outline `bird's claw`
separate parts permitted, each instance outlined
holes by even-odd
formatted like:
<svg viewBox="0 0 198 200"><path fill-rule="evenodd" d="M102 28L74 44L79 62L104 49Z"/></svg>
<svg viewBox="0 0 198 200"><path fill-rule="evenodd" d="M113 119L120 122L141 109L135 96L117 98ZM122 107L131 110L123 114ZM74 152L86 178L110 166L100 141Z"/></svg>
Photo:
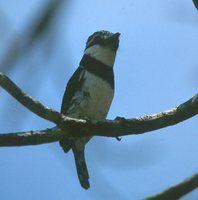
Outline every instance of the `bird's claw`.
<svg viewBox="0 0 198 200"><path fill-rule="evenodd" d="M118 136L114 138L118 139L117 140L117 141L121 141L122 138Z"/></svg>

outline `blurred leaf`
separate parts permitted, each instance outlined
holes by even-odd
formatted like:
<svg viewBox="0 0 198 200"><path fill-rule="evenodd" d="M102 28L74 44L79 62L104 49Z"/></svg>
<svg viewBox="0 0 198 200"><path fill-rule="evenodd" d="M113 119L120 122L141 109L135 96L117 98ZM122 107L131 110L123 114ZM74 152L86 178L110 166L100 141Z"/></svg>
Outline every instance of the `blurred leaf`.
<svg viewBox="0 0 198 200"><path fill-rule="evenodd" d="M27 30L22 31L23 35L19 36L16 36L12 43L11 43L9 48L5 54L4 58L1 62L0 65L1 71L5 71L8 73L14 65L14 64L19 57L23 55L26 51L31 49L33 43L37 41L37 39L45 35L48 31L50 26L58 11L61 6L60 5L65 1L59 0L61 1L52 1L46 5L44 9L41 10L42 14L38 17L34 18L32 23L30 22L31 27L26 27L25 29Z"/></svg>
<svg viewBox="0 0 198 200"><path fill-rule="evenodd" d="M198 0L193 0L193 2L196 8L198 9Z"/></svg>
<svg viewBox="0 0 198 200"><path fill-rule="evenodd" d="M30 45L36 40L44 34L46 33L46 32L49 28L52 23L53 19L54 19L56 14L59 10L60 7L62 2L64 1L60 0L58 1L50 1L52 2L48 5L46 7L43 11L43 13L41 17L40 18L35 20L35 26L32 27L29 37L29 43L26 45Z"/></svg>

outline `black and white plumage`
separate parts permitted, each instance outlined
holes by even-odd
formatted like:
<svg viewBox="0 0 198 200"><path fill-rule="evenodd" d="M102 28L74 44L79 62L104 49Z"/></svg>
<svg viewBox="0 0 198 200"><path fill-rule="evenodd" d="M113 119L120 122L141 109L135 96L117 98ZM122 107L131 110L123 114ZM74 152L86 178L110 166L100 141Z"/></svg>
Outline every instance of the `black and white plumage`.
<svg viewBox="0 0 198 200"><path fill-rule="evenodd" d="M114 92L114 78L113 67L117 50L119 45L119 37L120 33L113 33L106 31L98 31L93 34L88 38L82 59L78 68L70 79L68 83L64 94L62 103L61 112L67 116L75 118L87 118L99 120L105 119L109 110L113 98ZM60 141L60 144L66 153L71 149L73 150L79 180L83 188L88 189L89 187L89 176L85 160L84 152L86 143L90 140L91 137L70 137L72 138L67 138Z"/></svg>

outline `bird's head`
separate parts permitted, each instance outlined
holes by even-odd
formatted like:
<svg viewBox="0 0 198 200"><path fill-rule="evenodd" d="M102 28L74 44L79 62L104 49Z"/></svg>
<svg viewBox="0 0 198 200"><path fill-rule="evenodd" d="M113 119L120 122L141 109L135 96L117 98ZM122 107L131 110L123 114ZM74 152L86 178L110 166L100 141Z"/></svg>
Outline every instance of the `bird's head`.
<svg viewBox="0 0 198 200"><path fill-rule="evenodd" d="M105 46L110 48L115 51L118 49L119 43L119 39L120 33L116 33L114 34L108 31L101 30L103 31L98 31L92 34L88 39L86 45L86 49L92 46L97 45L104 46L105 48Z"/></svg>
<svg viewBox="0 0 198 200"><path fill-rule="evenodd" d="M84 53L110 66L113 66L115 58L116 52L119 46L119 39L120 33L110 33L112 32L102 30L94 33L88 38L85 49Z"/></svg>

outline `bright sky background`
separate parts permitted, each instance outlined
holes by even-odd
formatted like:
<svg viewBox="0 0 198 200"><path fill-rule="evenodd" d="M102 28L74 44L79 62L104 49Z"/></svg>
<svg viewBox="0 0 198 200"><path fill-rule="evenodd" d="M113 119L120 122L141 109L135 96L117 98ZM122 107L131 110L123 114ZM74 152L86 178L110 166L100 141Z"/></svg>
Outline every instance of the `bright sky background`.
<svg viewBox="0 0 198 200"><path fill-rule="evenodd" d="M11 70L1 69L27 93L44 104L55 109L60 110L61 101L66 83L78 65L83 53L87 37L96 31L103 29L121 33L120 46L117 56L115 66L116 89L113 103L107 118L113 119L117 116L122 116L127 118L152 114L169 109L187 100L197 93L198 83L197 75L198 71L198 24L198 13L191 0L143 0L101 1L97 0L75 1L67 0L62 6L54 21L54 25L49 31L43 41L38 41L31 50L24 53L23 58L18 60ZM36 200L62 200L69 199L102 200L106 199L121 200L140 200L163 190L198 172L197 116L175 126L142 135L122 137L121 143L112 138L96 137L87 145L86 156L90 177L91 188L87 191L82 189L78 181L72 153L64 154L58 143L16 148L0 148L0 199L5 200ZM22 41L27 28L31 26L31 20L40 15L41 8L46 6L49 1L27 0L0 0L0 36L1 40L0 57L0 63L4 55L4 51L17 35ZM4 91L0 89L0 133L44 129L53 125L30 112L24 108ZM187 196L181 200L196 200L198 196L198 189Z"/></svg>

